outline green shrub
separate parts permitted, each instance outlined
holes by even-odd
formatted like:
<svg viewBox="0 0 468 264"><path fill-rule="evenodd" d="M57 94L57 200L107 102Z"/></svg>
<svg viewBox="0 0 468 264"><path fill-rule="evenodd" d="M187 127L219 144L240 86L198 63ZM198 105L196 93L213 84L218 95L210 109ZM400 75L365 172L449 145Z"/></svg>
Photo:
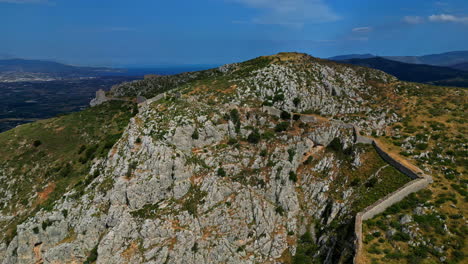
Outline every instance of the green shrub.
<svg viewBox="0 0 468 264"><path fill-rule="evenodd" d="M145 219L154 218L158 212L159 208L159 205L157 204L146 204L141 208L137 210L129 212L133 216L131 217Z"/></svg>
<svg viewBox="0 0 468 264"><path fill-rule="evenodd" d="M291 115L290 113L286 111L282 111L280 115L280 118L284 120L289 120L291 119Z"/></svg>
<svg viewBox="0 0 468 264"><path fill-rule="evenodd" d="M416 143L416 148L419 150L423 150L427 149L428 145L427 143L418 143L417 145Z"/></svg>
<svg viewBox="0 0 468 264"><path fill-rule="evenodd" d="M359 185L360 183L360 179L358 178L356 178L352 180L350 184L350 185L354 187Z"/></svg>
<svg viewBox="0 0 468 264"><path fill-rule="evenodd" d="M59 176L64 178L68 176L69 176L72 171L72 167L68 162L60 171Z"/></svg>
<svg viewBox="0 0 468 264"><path fill-rule="evenodd" d="M304 162L305 165L310 165L313 161L313 157L311 156L309 156Z"/></svg>
<svg viewBox="0 0 468 264"><path fill-rule="evenodd" d="M85 145L81 145L79 150L78 153L79 154L80 154L84 151L86 150L86 146Z"/></svg>
<svg viewBox="0 0 468 264"><path fill-rule="evenodd" d="M226 174L225 170L221 167L219 169L218 167L217 174L217 175L221 177L225 177L226 175Z"/></svg>
<svg viewBox="0 0 468 264"><path fill-rule="evenodd" d="M97 246L95 246L90 252L90 253L87 258L83 263L84 264L91 264L95 262L96 262L96 261L98 257L98 255Z"/></svg>
<svg viewBox="0 0 468 264"><path fill-rule="evenodd" d="M43 221L41 225L43 230L45 231L47 228L48 227L52 225L53 223L53 221L47 219L46 221L45 219L44 223Z"/></svg>
<svg viewBox="0 0 468 264"><path fill-rule="evenodd" d="M83 164L84 164L90 160L91 160L95 157L95 153L99 146L98 145L94 145L86 149L84 157L80 158L80 162Z"/></svg>
<svg viewBox="0 0 468 264"><path fill-rule="evenodd" d="M278 132L283 132L287 130L289 126L289 123L287 122L281 122L277 124L275 128L275 131Z"/></svg>
<svg viewBox="0 0 468 264"><path fill-rule="evenodd" d="M288 149L288 156L289 154L288 159L289 160L287 161L292 162L296 153L294 149Z"/></svg>
<svg viewBox="0 0 468 264"><path fill-rule="evenodd" d="M343 146L339 138L334 138L327 147L336 152L341 151L342 151L343 147Z"/></svg>
<svg viewBox="0 0 468 264"><path fill-rule="evenodd" d="M255 130L253 131L248 135L247 139L249 143L256 144L260 142L261 137L258 131L259 130Z"/></svg>
<svg viewBox="0 0 468 264"><path fill-rule="evenodd" d="M374 254L382 254L382 251L378 248L376 244L373 244L368 250L369 253Z"/></svg>
<svg viewBox="0 0 468 264"><path fill-rule="evenodd" d="M190 214L196 216L198 215L198 204L203 203L203 198L208 194L204 191L201 191L199 187L194 185L191 185L191 186L185 197L182 207L185 210Z"/></svg>
<svg viewBox="0 0 468 264"><path fill-rule="evenodd" d="M293 258L293 264L307 264L320 263L319 260L314 259L314 255L317 253L318 249L313 240L311 233L307 231L307 232L299 238L296 253L294 257Z"/></svg>
<svg viewBox="0 0 468 264"><path fill-rule="evenodd" d="M33 143L33 146L37 148L38 147L43 143L39 140L35 140Z"/></svg>
<svg viewBox="0 0 468 264"><path fill-rule="evenodd" d="M231 121L235 124L240 122L240 115L238 110L236 109L232 109L230 112L230 117Z"/></svg>
<svg viewBox="0 0 468 264"><path fill-rule="evenodd" d="M440 231L444 232L443 223L437 216L436 214L427 214L425 215L414 215L414 221L418 223L421 228L426 231L431 231L429 230L435 229L436 231Z"/></svg>
<svg viewBox="0 0 468 264"><path fill-rule="evenodd" d="M454 250L456 251L453 251L453 259L458 262L462 261L462 259L463 261L465 257L463 252L458 250Z"/></svg>
<svg viewBox="0 0 468 264"><path fill-rule="evenodd" d="M373 240L375 239L375 237L369 234L366 234L364 238L364 243L367 244Z"/></svg>
<svg viewBox="0 0 468 264"><path fill-rule="evenodd" d="M409 242L408 241L410 240L410 236L408 234L401 232L397 232L392 238L397 241Z"/></svg>
<svg viewBox="0 0 468 264"><path fill-rule="evenodd" d="M405 255L400 252L393 252L391 253L387 253L385 256L385 258L390 259L401 259L405 257Z"/></svg>
<svg viewBox="0 0 468 264"><path fill-rule="evenodd" d="M289 179L294 182L297 182L297 174L295 172L291 171L289 173Z"/></svg>
<svg viewBox="0 0 468 264"><path fill-rule="evenodd" d="M276 210L275 208L275 212L282 216L284 215L285 211L281 205L277 205Z"/></svg>
<svg viewBox="0 0 468 264"><path fill-rule="evenodd" d="M293 99L293 102L296 107L298 107L299 106L301 101L300 98L297 97Z"/></svg>
<svg viewBox="0 0 468 264"><path fill-rule="evenodd" d="M102 154L107 154L107 150L111 149L113 146L118 140L121 136L123 134L119 133L117 134L109 135L105 140L104 146L102 152ZM96 145L96 150L98 146L99 145ZM140 142L141 144L141 140L140 138Z"/></svg>
<svg viewBox="0 0 468 264"><path fill-rule="evenodd" d="M375 177L370 179L366 182L365 186L369 188L370 188L374 187L377 182L377 180Z"/></svg>
<svg viewBox="0 0 468 264"><path fill-rule="evenodd" d="M245 251L246 245L241 245L243 246L239 246L236 251L237 252L241 252Z"/></svg>
<svg viewBox="0 0 468 264"><path fill-rule="evenodd" d="M195 140L199 139L199 134L197 129L195 129L194 132L193 132L191 137L193 137L191 138Z"/></svg>
<svg viewBox="0 0 468 264"><path fill-rule="evenodd" d="M262 136L262 139L267 140L273 139L275 136L275 134L271 131L266 131L262 134L261 138Z"/></svg>
<svg viewBox="0 0 468 264"><path fill-rule="evenodd" d="M238 110L237 109L233 109L230 111L229 118L234 124L235 125L235 129L236 133L239 133L240 131L241 122L240 121L240 115Z"/></svg>
<svg viewBox="0 0 468 264"><path fill-rule="evenodd" d="M233 145L239 142L238 141L236 138L229 138L228 143L229 145Z"/></svg>
<svg viewBox="0 0 468 264"><path fill-rule="evenodd" d="M276 94L273 99L273 102L280 102L284 101L285 97L284 94Z"/></svg>
<svg viewBox="0 0 468 264"><path fill-rule="evenodd" d="M198 244L199 243L195 242L191 249L193 253L194 251L195 253L198 252Z"/></svg>

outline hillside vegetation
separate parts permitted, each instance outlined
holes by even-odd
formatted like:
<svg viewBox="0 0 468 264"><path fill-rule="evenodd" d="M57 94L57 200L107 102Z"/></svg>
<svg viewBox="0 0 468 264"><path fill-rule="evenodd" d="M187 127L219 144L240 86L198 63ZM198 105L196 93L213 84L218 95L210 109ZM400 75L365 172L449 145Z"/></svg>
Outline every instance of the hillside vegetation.
<svg viewBox="0 0 468 264"><path fill-rule="evenodd" d="M106 156L109 150L120 137L134 110L134 105L111 102L98 107L75 113L20 126L14 129L0 134L0 175L2 179L0 189L0 208L2 216L0 223L3 240L9 243L16 234L16 226L30 216L41 209L48 211L52 210L55 201L63 197L66 192L75 189L77 199L80 195L80 191L90 183L96 175L87 175L95 157Z"/></svg>
<svg viewBox="0 0 468 264"><path fill-rule="evenodd" d="M369 263L432 263L436 262L463 263L468 249L466 239L468 230L466 226L467 206L467 171L468 165L467 156L467 98L466 91L462 89L446 88L421 85L412 85L405 88L408 95L405 107L401 109L402 119L388 128L386 135L380 138L394 152L407 159L411 160L434 178L434 182L429 188L407 198L402 202L390 208L380 216L368 221L365 225L364 231L366 235L366 247Z"/></svg>

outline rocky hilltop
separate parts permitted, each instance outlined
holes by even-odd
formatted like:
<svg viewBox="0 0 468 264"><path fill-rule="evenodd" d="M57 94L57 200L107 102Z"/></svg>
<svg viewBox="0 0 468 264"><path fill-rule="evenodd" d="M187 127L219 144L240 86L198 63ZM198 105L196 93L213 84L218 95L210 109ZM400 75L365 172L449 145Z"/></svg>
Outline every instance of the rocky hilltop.
<svg viewBox="0 0 468 264"><path fill-rule="evenodd" d="M411 180L382 160L372 146L357 142L356 126L360 128L362 135L386 136L391 126L405 118L403 111L414 85L402 82L380 71L322 60L298 53L281 53L205 71L168 76L157 76L115 86L110 93L113 97L133 97L158 98L137 108L126 102L106 102L87 111L39 124L30 124L0 135L0 142L8 146L0 163L0 175L3 183L0 187L2 241L0 245L0 261L7 263L349 263L354 257L354 218L355 214ZM74 130L77 134L66 155L53 156L55 152L66 151L37 135L24 136L35 129L53 134L55 140L61 139L68 123L77 120L94 126L79 126ZM103 121L87 115L102 114ZM34 159L34 165L24 158Z"/></svg>

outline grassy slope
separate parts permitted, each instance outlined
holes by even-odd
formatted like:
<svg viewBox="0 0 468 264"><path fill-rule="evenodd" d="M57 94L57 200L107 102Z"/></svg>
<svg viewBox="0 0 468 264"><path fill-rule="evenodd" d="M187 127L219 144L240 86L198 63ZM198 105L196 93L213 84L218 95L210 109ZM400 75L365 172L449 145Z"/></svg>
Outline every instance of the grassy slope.
<svg viewBox="0 0 468 264"><path fill-rule="evenodd" d="M437 87L422 85L408 84L407 91L409 96L405 106L401 111L406 117L402 122L389 128L389 135L381 139L389 149L425 169L434 177L434 183L426 190L422 191L391 208L381 215L365 223L364 228L367 243L364 250L367 255L367 263L430 263L439 262L441 257L445 257L448 263L463 263L465 257L463 252L468 252L466 240L468 233L465 223L465 219L468 214L467 205L467 151L466 147L467 139L466 123L467 101L466 90L461 89ZM412 246L408 245L408 237L401 234L402 228L410 228L419 238L411 239L422 244ZM415 221L405 226L399 225L399 219L406 214L411 215ZM395 238L387 239L384 233L392 227L400 234ZM428 208L425 215L419 216L414 213L414 209L419 206Z"/></svg>
<svg viewBox="0 0 468 264"><path fill-rule="evenodd" d="M2 180L0 197L4 198L6 190L13 196L0 206L1 214L15 216L12 220L0 222L0 227L7 241L14 235L16 226L32 213L41 208L48 210L52 208L54 201L73 187L82 189L91 179L86 179L93 157L104 156L120 136L135 110L133 104L117 102L111 102L84 111L23 125L9 131L0 134L0 166L5 172L7 178Z"/></svg>

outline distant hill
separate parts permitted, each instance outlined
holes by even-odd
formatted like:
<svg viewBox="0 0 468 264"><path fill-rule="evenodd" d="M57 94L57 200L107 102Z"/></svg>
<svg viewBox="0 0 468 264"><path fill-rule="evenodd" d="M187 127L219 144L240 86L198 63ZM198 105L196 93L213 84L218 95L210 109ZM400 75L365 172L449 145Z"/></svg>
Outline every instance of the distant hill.
<svg viewBox="0 0 468 264"><path fill-rule="evenodd" d="M344 55L336 56L328 58L330 60L339 61L353 59L365 59L377 57L375 55L371 54L350 54L348 55Z"/></svg>
<svg viewBox="0 0 468 264"><path fill-rule="evenodd" d="M9 54L1 53L0 53L0 60L12 59L15 57L10 55Z"/></svg>
<svg viewBox="0 0 468 264"><path fill-rule="evenodd" d="M464 62L466 63L462 63L450 66L452 68L464 71L468 71L468 62Z"/></svg>
<svg viewBox="0 0 468 264"><path fill-rule="evenodd" d="M355 59L345 60L341 62L377 69L383 71L405 81L417 82L434 84L438 85L453 86L468 87L468 72L467 72L446 67L418 64L412 64L395 61L380 57L364 59Z"/></svg>
<svg viewBox="0 0 468 264"><path fill-rule="evenodd" d="M51 61L34 60L18 59L0 59L0 72L26 72L49 73L60 73L64 74L75 73L84 73L89 74L103 72L116 71L115 69L100 67L87 67L73 66Z"/></svg>
<svg viewBox="0 0 468 264"><path fill-rule="evenodd" d="M450 66L462 63L468 62L468 51L455 51L449 52L439 54L435 54L420 56L384 56L384 58L392 60L406 63L419 64L424 64L438 66Z"/></svg>
<svg viewBox="0 0 468 264"><path fill-rule="evenodd" d="M89 67L73 66L51 61L16 59L0 59L0 81L6 81L10 82L15 81L51 80L81 77L92 77L106 75L113 73L117 73L124 72L124 70L101 67Z"/></svg>
<svg viewBox="0 0 468 264"><path fill-rule="evenodd" d="M455 51L438 54L433 54L421 56L381 56L386 59L405 63L416 64L423 64L437 66L442 66L449 67L457 69L466 70L467 65L463 67L463 64L468 63L468 51ZM340 61L354 59L366 59L378 57L371 54L350 54L348 55L342 55L328 58L329 60ZM461 65L461 67L457 65Z"/></svg>

